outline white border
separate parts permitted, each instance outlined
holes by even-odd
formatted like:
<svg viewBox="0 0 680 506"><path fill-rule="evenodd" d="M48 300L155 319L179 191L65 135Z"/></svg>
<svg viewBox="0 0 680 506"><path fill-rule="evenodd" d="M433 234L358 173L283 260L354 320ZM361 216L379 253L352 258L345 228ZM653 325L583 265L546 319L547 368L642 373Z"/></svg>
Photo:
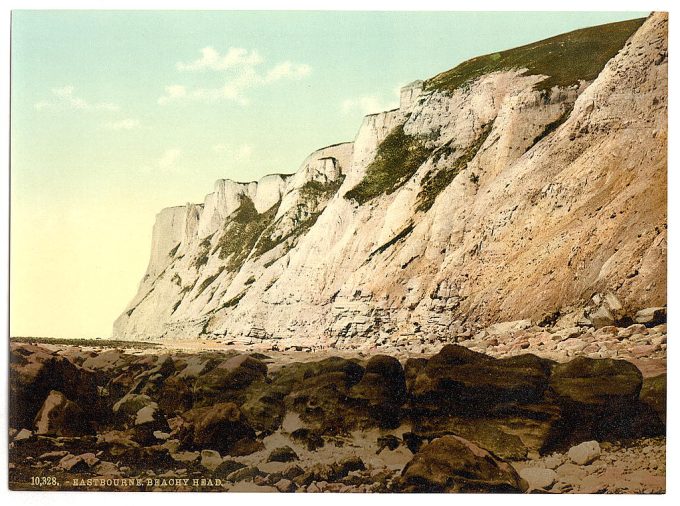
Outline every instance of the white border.
<svg viewBox="0 0 680 506"><path fill-rule="evenodd" d="M514 11L635 11L659 10L670 11L670 46L675 40L675 10L671 0L578 0L564 1L526 0L504 1L500 0L448 2L440 0L422 0L407 2L400 0L341 0L313 1L234 0L230 1L196 0L189 2L174 0L120 0L116 1L68 0L57 1L7 0L0 11L1 61L0 82L2 120L0 150L3 171L0 180L0 235L3 241L0 254L0 291L3 303L0 307L0 326L7 336L8 252L7 246L9 189L8 178L9 152L9 59L10 9L89 9L142 10L146 9L213 10L229 9L246 10L401 10ZM672 502L677 505L680 498L680 487L678 469L677 419L675 407L678 403L675 368L668 374L671 381L668 402L669 437L668 441L667 494L663 496L559 496L455 495L354 495L336 494L320 496L313 494L228 494L223 493L192 495L172 493L150 496L138 493L73 493L7 492L7 347L5 342L0 357L0 368L3 380L0 409L0 495L14 505L33 505L42 503L78 505L96 502L103 505L124 503L161 502L171 505L197 501L224 504L245 503L254 504L274 501L278 504L319 503L340 504L349 501L366 504L386 501L403 504L425 501L443 504L460 503L519 504L551 502L560 503L576 501L587 504L603 501L619 505L642 501L656 504ZM679 279L674 260L676 237L674 226L680 206L680 202L669 198L669 258L668 295L670 339L669 350L669 363L675 363L675 317L673 313ZM677 74L671 55L669 72L669 132L674 133L678 116L675 104ZM678 188L674 169L679 168L673 142L669 139L669 196Z"/></svg>

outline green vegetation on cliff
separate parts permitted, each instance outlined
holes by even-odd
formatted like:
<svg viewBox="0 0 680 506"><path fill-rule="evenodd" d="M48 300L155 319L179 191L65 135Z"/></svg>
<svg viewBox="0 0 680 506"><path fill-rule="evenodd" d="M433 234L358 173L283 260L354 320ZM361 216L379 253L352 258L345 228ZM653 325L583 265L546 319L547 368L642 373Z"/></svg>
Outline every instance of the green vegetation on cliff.
<svg viewBox="0 0 680 506"><path fill-rule="evenodd" d="M434 169L425 175L421 183L422 188L418 195L418 202L417 211L426 212L432 207L436 198L453 180L457 174L467 168L468 163L474 158L479 150L486 140L493 126L493 121L483 126L480 134L473 144L463 151L450 165L438 170ZM456 150L447 149L453 154Z"/></svg>
<svg viewBox="0 0 680 506"><path fill-rule="evenodd" d="M392 130L379 145L375 158L368 166L364 178L352 189L345 194L345 199L352 200L361 205L383 194L391 194L407 181L427 159L433 150L426 147L424 140L418 137L409 135L404 132L403 124Z"/></svg>
<svg viewBox="0 0 680 506"><path fill-rule="evenodd" d="M228 259L225 268L230 271L235 271L239 269L248 257L263 232L272 222L278 209L278 203L263 213L258 213L251 199L243 196L241 206L226 220L224 230L214 251L219 250L219 259Z"/></svg>
<svg viewBox="0 0 680 506"><path fill-rule="evenodd" d="M425 90L441 90L452 91L488 73L513 69L526 69L525 75L544 75L549 77L537 84L536 88L540 90L548 90L554 86L564 87L576 84L581 80L588 81L595 79L605 65L624 45L626 41L644 22L643 18L580 29L523 46L470 59L452 69L437 75L425 82Z"/></svg>
<svg viewBox="0 0 680 506"><path fill-rule="evenodd" d="M342 175L333 181L321 182L312 180L305 183L299 190L302 201L302 205L307 212L306 216L301 220L290 230L284 234L276 235L279 223L278 221L269 226L261 235L255 246L254 256L258 257L290 239L294 239L299 237L308 231L316 222L324 208L328 200L333 197L343 183L346 176Z"/></svg>

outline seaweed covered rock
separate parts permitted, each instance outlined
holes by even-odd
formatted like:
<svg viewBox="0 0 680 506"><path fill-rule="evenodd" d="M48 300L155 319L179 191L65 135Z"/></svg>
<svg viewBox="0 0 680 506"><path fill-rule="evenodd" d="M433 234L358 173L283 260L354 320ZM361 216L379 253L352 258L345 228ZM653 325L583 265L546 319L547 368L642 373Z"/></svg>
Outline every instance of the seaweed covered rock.
<svg viewBox="0 0 680 506"><path fill-rule="evenodd" d="M255 441L255 432L245 421L237 405L233 403L219 403L212 406L194 408L181 415L184 422L180 430L181 447L193 450L212 449L224 454L230 454L247 443Z"/></svg>
<svg viewBox="0 0 680 506"><path fill-rule="evenodd" d="M332 357L318 362L292 364L282 369L272 382L274 387L282 392L288 392L286 399L286 407L300 414L301 418L315 430L325 433L339 433L357 427L366 422L365 418L347 401L350 389L362 379L364 368L353 361L337 357Z"/></svg>
<svg viewBox="0 0 680 506"><path fill-rule="evenodd" d="M255 382L264 381L267 373L267 366L259 360L247 355L237 355L224 361L205 374L199 376L195 382L193 392L194 406L202 406L214 403L227 401L238 402L243 400L245 389Z"/></svg>
<svg viewBox="0 0 680 506"><path fill-rule="evenodd" d="M444 436L423 447L403 469L397 488L403 492L434 492L519 493L527 490L527 484L508 463L498 458L471 442L456 436Z"/></svg>
<svg viewBox="0 0 680 506"><path fill-rule="evenodd" d="M551 361L527 354L503 359L496 359L486 355L472 351L457 345L446 345L437 355L433 356L417 374L411 390L413 409L418 410L464 414L486 413L517 405L540 402L548 383Z"/></svg>
<svg viewBox="0 0 680 506"><path fill-rule="evenodd" d="M359 405L367 407L369 412L381 427L396 427L399 423L401 407L406 397L406 387L404 371L400 363L396 358L384 355L376 355L371 358L367 364L362 379L349 390L349 398L359 401Z"/></svg>
<svg viewBox="0 0 680 506"><path fill-rule="evenodd" d="M45 400L35 419L35 433L40 435L73 436L91 433L94 432L87 422L87 418L80 406L70 400L60 392L52 390Z"/></svg>
<svg viewBox="0 0 680 506"><path fill-rule="evenodd" d="M30 427L43 404L52 390L60 392L68 399L82 406L87 406L89 416L94 418L100 414L100 405L95 374L72 363L67 359L43 347L29 344L10 343L10 352L9 396L10 404L10 427Z"/></svg>

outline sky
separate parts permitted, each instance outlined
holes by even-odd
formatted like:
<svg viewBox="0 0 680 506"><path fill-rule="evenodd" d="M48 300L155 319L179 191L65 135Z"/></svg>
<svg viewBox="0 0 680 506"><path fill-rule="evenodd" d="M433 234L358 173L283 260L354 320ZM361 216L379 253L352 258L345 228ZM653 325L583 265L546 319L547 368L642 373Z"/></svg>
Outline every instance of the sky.
<svg viewBox="0 0 680 506"><path fill-rule="evenodd" d="M578 28L643 16L648 13L404 12L50 11L14 11L12 15L11 85L11 175L10 334L14 336L110 337L113 322L133 297L148 262L154 216L164 207L202 201L219 177L249 182L270 173L293 173L309 152L324 146L353 139L364 115L398 106L398 88L416 79L425 79L475 56L513 47Z"/></svg>

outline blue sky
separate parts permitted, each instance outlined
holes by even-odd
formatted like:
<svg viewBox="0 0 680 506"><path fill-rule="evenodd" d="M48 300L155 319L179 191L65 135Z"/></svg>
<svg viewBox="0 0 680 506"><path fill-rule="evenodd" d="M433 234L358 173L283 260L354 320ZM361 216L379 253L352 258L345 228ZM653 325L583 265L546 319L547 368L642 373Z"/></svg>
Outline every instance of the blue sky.
<svg viewBox="0 0 680 506"><path fill-rule="evenodd" d="M14 11L12 21L12 286L12 335L54 335L80 337L109 334L113 320L132 297L147 263L154 215L163 207L202 200L218 177L252 181L272 172L293 173L307 154L325 145L353 139L363 115L396 106L398 86L442 72L473 56L517 46L577 28L641 16L647 13L468 13L131 11Z"/></svg>

